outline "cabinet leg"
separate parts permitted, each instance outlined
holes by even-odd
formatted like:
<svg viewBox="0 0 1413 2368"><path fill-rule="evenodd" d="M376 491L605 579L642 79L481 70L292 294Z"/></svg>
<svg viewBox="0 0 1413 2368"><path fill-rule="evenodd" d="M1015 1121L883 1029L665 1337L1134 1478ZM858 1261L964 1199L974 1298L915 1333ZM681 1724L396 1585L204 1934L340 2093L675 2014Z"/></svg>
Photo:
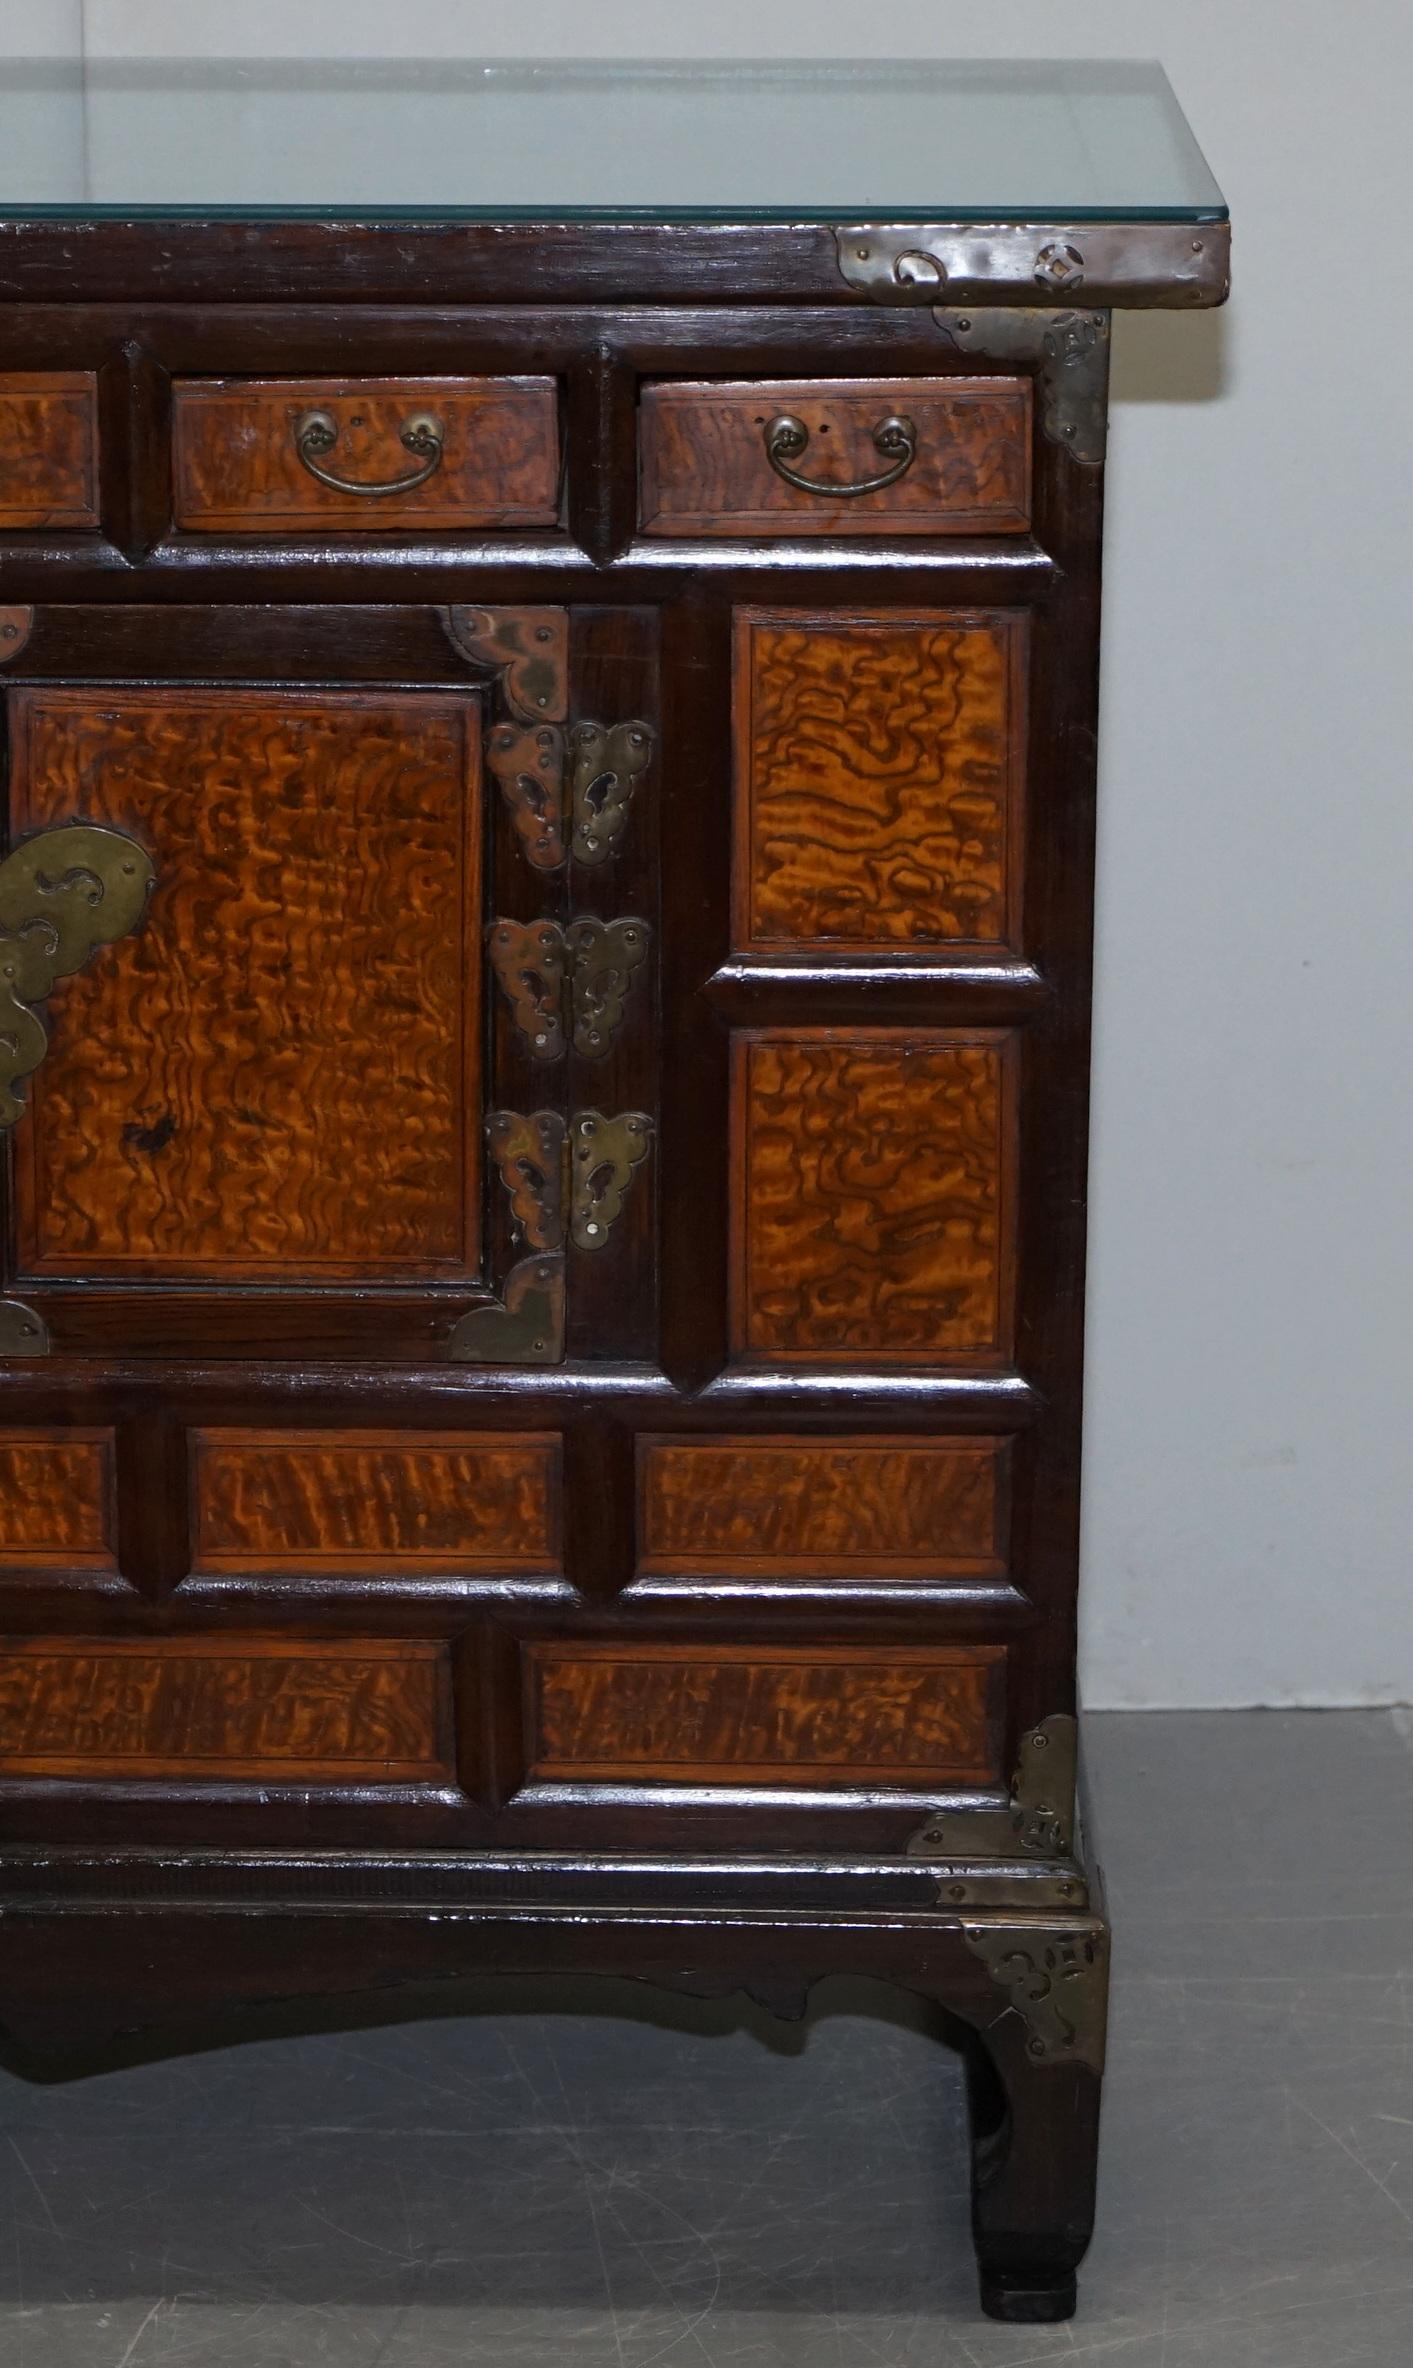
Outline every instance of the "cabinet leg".
<svg viewBox="0 0 1413 2368"><path fill-rule="evenodd" d="M1043 2323L1070 2318L1076 2305L1076 2270L1089 2242L1093 2225L1101 2081L1088 2065L1034 2060L1018 2017L1009 2015L978 2036L969 2061L973 2228L983 2309L991 2318L1016 2323Z"/></svg>

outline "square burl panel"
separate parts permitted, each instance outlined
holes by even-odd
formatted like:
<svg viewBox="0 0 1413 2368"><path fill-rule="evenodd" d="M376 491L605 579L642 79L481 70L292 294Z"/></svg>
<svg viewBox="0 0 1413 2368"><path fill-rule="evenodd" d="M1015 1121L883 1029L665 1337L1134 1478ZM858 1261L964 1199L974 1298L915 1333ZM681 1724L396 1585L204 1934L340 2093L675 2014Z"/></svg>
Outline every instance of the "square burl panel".
<svg viewBox="0 0 1413 2368"><path fill-rule="evenodd" d="M733 1046L733 1348L751 1357L836 1364L993 1362L1009 1348L1013 1286L1014 1044L1004 1032L794 1028L740 1033Z"/></svg>
<svg viewBox="0 0 1413 2368"><path fill-rule="evenodd" d="M733 940L742 951L829 946L884 953L925 946L1004 946L1018 939L1027 620L1013 615L790 615L747 610L736 620L734 670L736 794L733 895Z"/></svg>
<svg viewBox="0 0 1413 2368"><path fill-rule="evenodd" d="M52 1431L18 1429L0 1432L0 1571L52 1569L111 1572L117 1569L112 1430L76 1428Z"/></svg>
<svg viewBox="0 0 1413 2368"><path fill-rule="evenodd" d="M16 832L83 819L124 829L152 853L157 880L145 922L57 988L49 1010L50 1050L28 1088L31 1107L17 1130L18 1229L21 1272L102 1277L405 1280L474 1274L478 1255L479 759L475 700L442 694L92 688L19 690L12 697L11 825Z"/></svg>

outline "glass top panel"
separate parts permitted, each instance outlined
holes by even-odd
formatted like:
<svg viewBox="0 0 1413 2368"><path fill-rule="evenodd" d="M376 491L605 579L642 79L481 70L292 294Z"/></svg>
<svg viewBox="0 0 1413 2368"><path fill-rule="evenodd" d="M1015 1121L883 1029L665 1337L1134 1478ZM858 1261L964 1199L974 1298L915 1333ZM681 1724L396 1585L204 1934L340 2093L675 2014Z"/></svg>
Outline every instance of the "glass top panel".
<svg viewBox="0 0 1413 2368"><path fill-rule="evenodd" d="M182 61L61 63L0 61L0 213L425 216L728 220L1211 220L1225 215L1221 194L1157 64L1059 61L773 62Z"/></svg>

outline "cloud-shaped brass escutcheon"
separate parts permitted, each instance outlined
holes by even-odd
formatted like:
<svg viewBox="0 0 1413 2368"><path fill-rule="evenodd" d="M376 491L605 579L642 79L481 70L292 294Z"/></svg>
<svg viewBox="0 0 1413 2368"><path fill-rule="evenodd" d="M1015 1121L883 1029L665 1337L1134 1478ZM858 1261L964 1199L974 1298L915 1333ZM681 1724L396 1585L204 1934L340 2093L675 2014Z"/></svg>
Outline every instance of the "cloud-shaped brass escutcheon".
<svg viewBox="0 0 1413 2368"><path fill-rule="evenodd" d="M56 981L79 970L94 952L131 932L143 915L156 875L149 853L125 833L101 825L75 824L39 831L16 847L0 866L0 1130L14 1126L26 1106L16 1087L39 1067L48 1045L46 1030L33 1007L49 995Z"/></svg>

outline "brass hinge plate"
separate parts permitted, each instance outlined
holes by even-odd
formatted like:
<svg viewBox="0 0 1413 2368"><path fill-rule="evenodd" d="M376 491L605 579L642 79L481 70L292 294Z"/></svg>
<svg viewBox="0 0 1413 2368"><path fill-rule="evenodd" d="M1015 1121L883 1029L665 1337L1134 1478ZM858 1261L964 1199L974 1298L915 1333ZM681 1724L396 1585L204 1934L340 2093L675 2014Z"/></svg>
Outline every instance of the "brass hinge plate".
<svg viewBox="0 0 1413 2368"><path fill-rule="evenodd" d="M527 859L539 871L559 870L568 860L591 868L609 861L624 837L636 788L651 760L655 738L650 726L638 718L609 726L586 720L574 726L568 737L555 725L523 726L508 722L493 727L486 741L487 759Z"/></svg>
<svg viewBox="0 0 1413 2368"><path fill-rule="evenodd" d="M575 1052L587 1059L605 1058L612 1046L649 948L651 933L648 922L631 915L606 922L581 915L564 928L550 919L522 922L501 918L491 924L486 936L492 968L532 1058L545 1064L557 1060L565 1051L565 1005L567 1000Z"/></svg>
<svg viewBox="0 0 1413 2368"><path fill-rule="evenodd" d="M487 1119L487 1134L493 1158L510 1201L517 1235L536 1251L558 1251L568 1239L579 1250L594 1251L606 1247L635 1172L650 1150L654 1126L647 1114L636 1111L607 1116L595 1110L578 1111L569 1120L549 1109L528 1114L496 1110Z"/></svg>

